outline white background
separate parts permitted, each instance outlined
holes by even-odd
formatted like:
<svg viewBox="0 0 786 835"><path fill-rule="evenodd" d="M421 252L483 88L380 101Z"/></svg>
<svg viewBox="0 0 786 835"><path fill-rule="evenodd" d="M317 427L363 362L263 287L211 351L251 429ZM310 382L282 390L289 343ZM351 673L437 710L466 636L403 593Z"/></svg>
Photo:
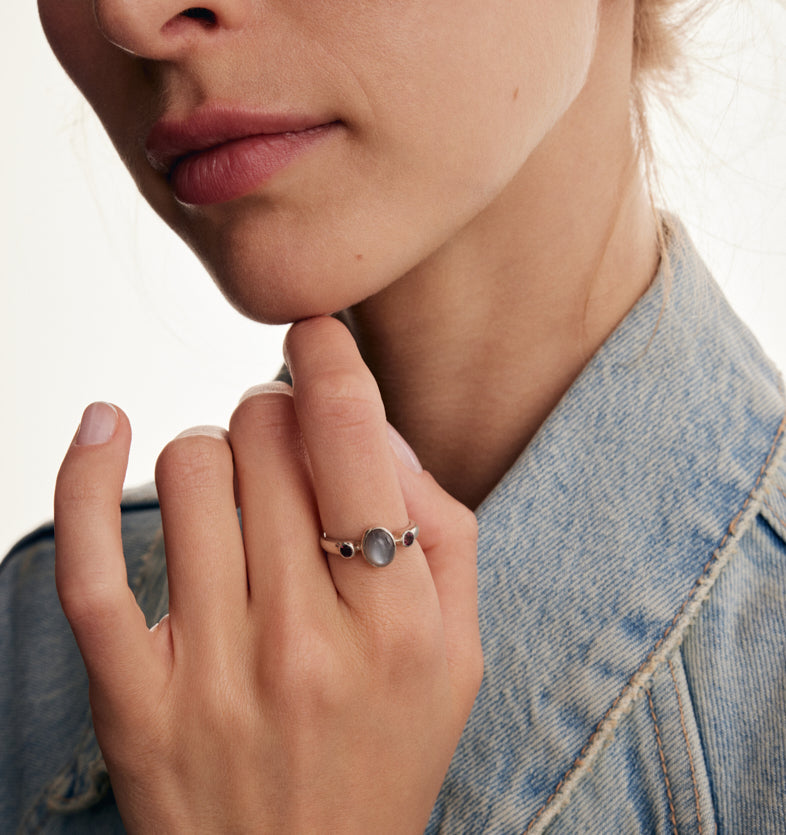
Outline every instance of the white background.
<svg viewBox="0 0 786 835"><path fill-rule="evenodd" d="M32 0L7 4L1 65L6 115L0 139L2 181L0 331L2 358L0 385L0 554L35 524L49 518L56 470L86 404L98 398L118 403L129 413L135 433L127 484L138 484L151 479L157 451L186 426L204 423L225 424L240 394L252 384L269 379L278 368L283 330L247 323L224 302L193 257L143 204L93 116L54 61L40 33ZM661 114L654 119L666 205L681 215L724 289L780 366L786 368L786 66L777 57L786 53L786 11L766 0L730 3L706 22L691 51L698 59L694 84L679 108L690 129L685 132Z"/></svg>

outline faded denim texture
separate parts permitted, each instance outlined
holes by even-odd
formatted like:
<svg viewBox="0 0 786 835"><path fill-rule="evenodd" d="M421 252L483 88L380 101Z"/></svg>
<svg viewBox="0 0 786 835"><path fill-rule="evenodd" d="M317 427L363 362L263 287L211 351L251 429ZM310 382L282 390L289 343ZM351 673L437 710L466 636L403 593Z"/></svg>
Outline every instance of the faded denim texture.
<svg viewBox="0 0 786 835"><path fill-rule="evenodd" d="M783 439L784 399L780 377L730 309L688 242L672 234L670 278L662 273L585 369L508 474L478 510L480 605L486 668L484 683L430 821L429 833L786 833L786 464ZM0 832L123 832L90 723L84 669L55 596L52 529L43 528L18 545L0 568ZM151 624L166 611L167 602L160 521L154 495L129 496L123 516L129 577Z"/></svg>

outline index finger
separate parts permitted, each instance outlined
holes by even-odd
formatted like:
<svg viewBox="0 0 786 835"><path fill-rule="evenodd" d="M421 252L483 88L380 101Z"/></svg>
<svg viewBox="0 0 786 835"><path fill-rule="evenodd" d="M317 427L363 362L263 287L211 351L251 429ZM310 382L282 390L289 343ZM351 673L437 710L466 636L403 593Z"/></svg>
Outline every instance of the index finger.
<svg viewBox="0 0 786 835"><path fill-rule="evenodd" d="M155 697L156 674L160 672L144 617L128 585L121 533L120 502L131 436L130 424L122 411L106 403L95 403L87 408L75 440L69 448L58 475L55 498L56 583L61 602L84 659L93 692L108 697L113 711L120 705L147 711Z"/></svg>
<svg viewBox="0 0 786 835"><path fill-rule="evenodd" d="M327 316L298 322L290 330L285 341L285 351L293 382L294 405L313 471L313 480L322 526L328 537L357 541L368 528L379 527L395 532L408 528L409 519L389 442L384 408L376 382L362 359L352 336L340 322ZM329 557L334 581L340 594L351 607L360 606L366 609L375 601L396 599L402 601L422 600L424 590L433 587L427 565L419 546L404 549L399 547L393 562L382 570L373 568L359 555L348 561L335 554Z"/></svg>

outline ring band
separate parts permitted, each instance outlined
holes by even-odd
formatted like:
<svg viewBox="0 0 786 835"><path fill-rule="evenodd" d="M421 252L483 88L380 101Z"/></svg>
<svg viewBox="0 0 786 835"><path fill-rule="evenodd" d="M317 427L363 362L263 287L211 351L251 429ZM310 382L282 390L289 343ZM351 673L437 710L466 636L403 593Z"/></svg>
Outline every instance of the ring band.
<svg viewBox="0 0 786 835"><path fill-rule="evenodd" d="M392 532L384 527L376 526L366 529L359 540L354 540L328 537L326 533L322 533L320 544L324 551L338 555L345 559L351 559L357 553L362 554L368 564L374 567L384 567L391 563L395 555L397 546L410 547L415 541L419 534L419 527L410 520L407 527L397 532Z"/></svg>

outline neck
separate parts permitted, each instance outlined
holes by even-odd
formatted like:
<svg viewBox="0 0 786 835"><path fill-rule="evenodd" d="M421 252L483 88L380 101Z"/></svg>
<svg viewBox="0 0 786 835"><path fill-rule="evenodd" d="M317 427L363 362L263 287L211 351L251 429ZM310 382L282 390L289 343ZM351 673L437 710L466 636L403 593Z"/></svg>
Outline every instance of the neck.
<svg viewBox="0 0 786 835"><path fill-rule="evenodd" d="M390 420L412 446L422 463L451 494L474 509L506 472L591 357L648 286L656 270L658 258L656 223L642 178L630 125L630 40L613 28L630 24L617 19L600 28L597 56L583 91L501 195L454 238L414 270L378 294L346 312L364 358L378 381Z"/></svg>

